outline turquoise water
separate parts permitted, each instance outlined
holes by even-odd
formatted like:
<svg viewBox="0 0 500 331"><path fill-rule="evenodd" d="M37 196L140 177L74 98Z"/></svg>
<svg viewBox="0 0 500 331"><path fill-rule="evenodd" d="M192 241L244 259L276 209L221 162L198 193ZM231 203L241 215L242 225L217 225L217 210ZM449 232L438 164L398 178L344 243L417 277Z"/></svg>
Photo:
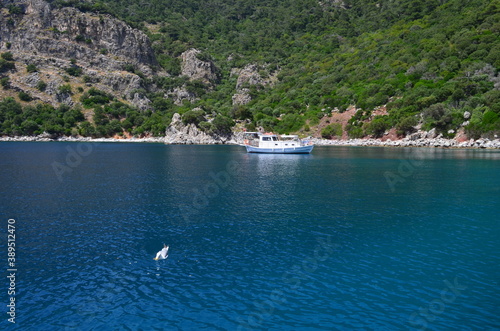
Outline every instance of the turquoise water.
<svg viewBox="0 0 500 331"><path fill-rule="evenodd" d="M0 328L31 330L371 330L491 330L500 328L499 300L500 260L500 151L335 147L316 147L311 155L272 155L246 154L240 146L169 146L158 144L0 143L0 178L3 274L7 276L7 239L8 219L15 219L16 249L15 324L9 323L5 308ZM171 246L168 260L152 260L165 243ZM9 303L9 279L5 277L0 290L3 303Z"/></svg>

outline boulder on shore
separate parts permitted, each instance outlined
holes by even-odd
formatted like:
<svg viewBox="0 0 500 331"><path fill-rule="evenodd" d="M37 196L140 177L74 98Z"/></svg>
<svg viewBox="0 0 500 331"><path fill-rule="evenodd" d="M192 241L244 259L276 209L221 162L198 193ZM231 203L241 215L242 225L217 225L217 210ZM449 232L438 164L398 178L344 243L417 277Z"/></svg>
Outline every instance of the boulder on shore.
<svg viewBox="0 0 500 331"><path fill-rule="evenodd" d="M168 144L224 144L228 142L229 138L217 135L210 135L204 132L199 129L192 123L186 125L182 122L181 115L177 113L175 113L172 118L172 122L168 127L165 134L165 143Z"/></svg>

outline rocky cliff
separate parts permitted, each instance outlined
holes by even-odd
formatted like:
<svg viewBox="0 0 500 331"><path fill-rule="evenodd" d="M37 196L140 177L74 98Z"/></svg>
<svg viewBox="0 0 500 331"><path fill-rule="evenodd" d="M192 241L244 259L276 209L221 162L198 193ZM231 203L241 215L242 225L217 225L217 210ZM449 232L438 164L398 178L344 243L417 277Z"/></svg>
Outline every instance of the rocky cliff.
<svg viewBox="0 0 500 331"><path fill-rule="evenodd" d="M277 81L278 70L270 73L265 66L259 66L255 64L249 64L242 68L236 68L231 71L231 76L237 76L236 93L232 97L233 105L246 105L251 101L250 86L263 87L268 85L273 86Z"/></svg>
<svg viewBox="0 0 500 331"><path fill-rule="evenodd" d="M218 135L210 135L200 130L193 124L187 124L187 125L183 123L180 115L176 113L173 116L171 123L167 129L165 135L165 143L170 144L216 144L235 143L231 139L231 137L225 137Z"/></svg>
<svg viewBox="0 0 500 331"><path fill-rule="evenodd" d="M212 61L208 60L202 60L197 57L201 54L201 51L196 49L190 49L185 52L181 54L182 63L181 67L182 75L189 77L190 80L198 80L208 85L213 84L218 78L217 69Z"/></svg>
<svg viewBox="0 0 500 331"><path fill-rule="evenodd" d="M184 52L180 55L181 63L181 75L187 77L192 82L197 81L202 83L207 90L212 89L219 78L218 75L218 69L211 60L202 60L197 57L201 54L200 50L192 48ZM183 101L187 100L190 102L194 102L199 99L196 94L188 90L185 84L182 86L176 87L165 94L165 97L172 99L176 105L182 105Z"/></svg>
<svg viewBox="0 0 500 331"><path fill-rule="evenodd" d="M50 4L42 0L16 0L5 2L5 5L14 5L17 9L13 12L7 8L0 9L0 52L11 52L16 62L16 72L10 72L11 87L29 93L33 98L56 105L61 102L71 104L78 102L78 90L86 89L91 85L146 109L149 101L133 92L144 87L142 78L136 74L140 72L145 76L151 76L158 65L148 37L142 32L108 15L100 15L92 13L84 13L74 8L52 8ZM72 95L62 95L58 91L58 87L66 83L75 88ZM36 88L41 80L48 86L43 91ZM31 65L37 69L27 73L26 66Z"/></svg>

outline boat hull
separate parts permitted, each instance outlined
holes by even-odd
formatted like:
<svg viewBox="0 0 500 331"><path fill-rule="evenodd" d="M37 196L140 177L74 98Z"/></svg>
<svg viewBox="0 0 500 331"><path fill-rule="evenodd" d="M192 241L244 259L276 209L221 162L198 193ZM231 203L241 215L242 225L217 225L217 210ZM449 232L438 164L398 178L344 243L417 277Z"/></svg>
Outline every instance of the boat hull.
<svg viewBox="0 0 500 331"><path fill-rule="evenodd" d="M248 145L245 145L246 149L248 153L253 153L276 154L310 154L313 149L314 145L301 146L295 147L270 148L264 148L256 147Z"/></svg>

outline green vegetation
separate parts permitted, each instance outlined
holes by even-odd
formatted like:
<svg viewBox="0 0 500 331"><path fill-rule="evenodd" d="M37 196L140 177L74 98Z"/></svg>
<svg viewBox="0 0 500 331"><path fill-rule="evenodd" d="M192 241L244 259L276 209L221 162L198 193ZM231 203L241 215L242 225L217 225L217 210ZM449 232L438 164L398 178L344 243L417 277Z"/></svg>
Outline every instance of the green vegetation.
<svg viewBox="0 0 500 331"><path fill-rule="evenodd" d="M38 71L37 67L33 64L28 64L26 68L27 72L30 73L36 72Z"/></svg>
<svg viewBox="0 0 500 331"><path fill-rule="evenodd" d="M14 61L12 53L8 52L4 53L3 52L0 56L0 74L1 74L10 70L15 69L15 65L13 61Z"/></svg>
<svg viewBox="0 0 500 331"><path fill-rule="evenodd" d="M97 105L103 105L109 103L112 99L113 101L113 96L110 95L104 92L94 88L91 88L85 93L81 96L80 100L85 107L89 108L93 107Z"/></svg>
<svg viewBox="0 0 500 331"><path fill-rule="evenodd" d="M190 110L183 114L182 118L182 122L185 124L192 124L199 125L200 121L201 122L207 121L206 120L204 116L204 112L200 109L197 110L195 109L191 110Z"/></svg>
<svg viewBox="0 0 500 331"><path fill-rule="evenodd" d="M40 80L37 84L36 87L38 90L44 92L47 86L47 85L44 81Z"/></svg>
<svg viewBox="0 0 500 331"><path fill-rule="evenodd" d="M7 7L9 11L10 14L15 15L19 15L24 13L24 11L22 7L11 4Z"/></svg>
<svg viewBox="0 0 500 331"><path fill-rule="evenodd" d="M71 109L66 106L62 106L55 108L49 105L39 104L35 106L29 106L23 107L12 98L5 98L0 104L0 134L7 135L33 135L40 134L44 132L57 135L71 135L72 128L76 125L77 121L83 120L83 116L80 110Z"/></svg>
<svg viewBox="0 0 500 331"><path fill-rule="evenodd" d="M126 133L139 136L146 134L150 134L154 136L163 136L173 114L172 112L141 112L123 103L109 101L103 104L95 105L92 122L86 121L80 108L73 108L63 105L57 108L45 104L30 105L23 107L12 98L5 98L0 104L0 135L35 135L46 132L56 136L71 135L77 133L84 136L97 137L106 137Z"/></svg>
<svg viewBox="0 0 500 331"><path fill-rule="evenodd" d="M323 138L330 139L336 137L341 137L342 135L343 130L342 129L342 125L339 123L333 123L335 124L331 124L326 127L321 131L321 135Z"/></svg>
<svg viewBox="0 0 500 331"><path fill-rule="evenodd" d="M70 84L64 84L58 87L58 89L59 93L64 94L72 94L72 89Z"/></svg>
<svg viewBox="0 0 500 331"><path fill-rule="evenodd" d="M213 127L211 130L211 132L221 135L228 135L231 133L231 129L235 124L235 122L231 119L225 116L218 114L215 118L212 123Z"/></svg>
<svg viewBox="0 0 500 331"><path fill-rule="evenodd" d="M6 52L1 54L1 58L6 61L14 61L14 60L13 56L11 52Z"/></svg>
<svg viewBox="0 0 500 331"><path fill-rule="evenodd" d="M22 91L18 93L18 96L21 101L23 101L28 102L32 100L32 97L27 93Z"/></svg>
<svg viewBox="0 0 500 331"><path fill-rule="evenodd" d="M199 99L176 106L159 91L139 91L152 101L152 111L138 111L118 102L113 97L90 88L81 99L83 105L98 114L94 125L85 121L77 125L82 135L110 135L122 132L134 134L160 134L174 112L181 113L184 123L193 123L207 132L224 132L233 120L249 120L248 128L261 126L267 130L286 133L311 130L325 114L336 108L343 113L351 104L360 109L345 128L350 137L379 136L394 127L400 135L412 133L417 123L427 130L433 128L447 136L452 136L467 120L466 131L471 137L490 136L500 132L500 0L428 0L377 1L369 0L319 1L315 0L286 0L282 1L246 0L229 1L217 0L151 0L145 3L129 0L106 0L96 1L52 0L54 6L73 6L85 11L111 14L148 33L159 63L169 73L170 77L156 77L151 80L165 93L182 86ZM219 70L220 78L212 89L201 82L190 82L181 75L179 54L192 47L202 50L197 58L213 61ZM233 106L231 97L235 92L236 78L230 74L232 68L241 68L250 63L258 64L262 79L276 73L278 80L274 86L248 85L251 103ZM13 59L4 53L0 61L0 74L14 68ZM340 128L332 123L320 132L323 137L341 136ZM379 106L387 106L388 116L372 116L372 111ZM73 63L66 74L80 77L81 69ZM75 41L93 43L87 36L77 36ZM124 69L142 76L133 65L126 65ZM70 84L59 87L65 89L65 93L71 93ZM464 119L464 113L470 113L470 119ZM91 82L85 75L82 81Z"/></svg>
<svg viewBox="0 0 500 331"><path fill-rule="evenodd" d="M73 65L70 67L65 69L65 70L69 75L77 77L81 75L83 71L84 70L80 67L75 65Z"/></svg>
<svg viewBox="0 0 500 331"><path fill-rule="evenodd" d="M3 77L1 78L0 79L0 85L1 85L3 89L8 89L10 86L10 82L9 77Z"/></svg>

